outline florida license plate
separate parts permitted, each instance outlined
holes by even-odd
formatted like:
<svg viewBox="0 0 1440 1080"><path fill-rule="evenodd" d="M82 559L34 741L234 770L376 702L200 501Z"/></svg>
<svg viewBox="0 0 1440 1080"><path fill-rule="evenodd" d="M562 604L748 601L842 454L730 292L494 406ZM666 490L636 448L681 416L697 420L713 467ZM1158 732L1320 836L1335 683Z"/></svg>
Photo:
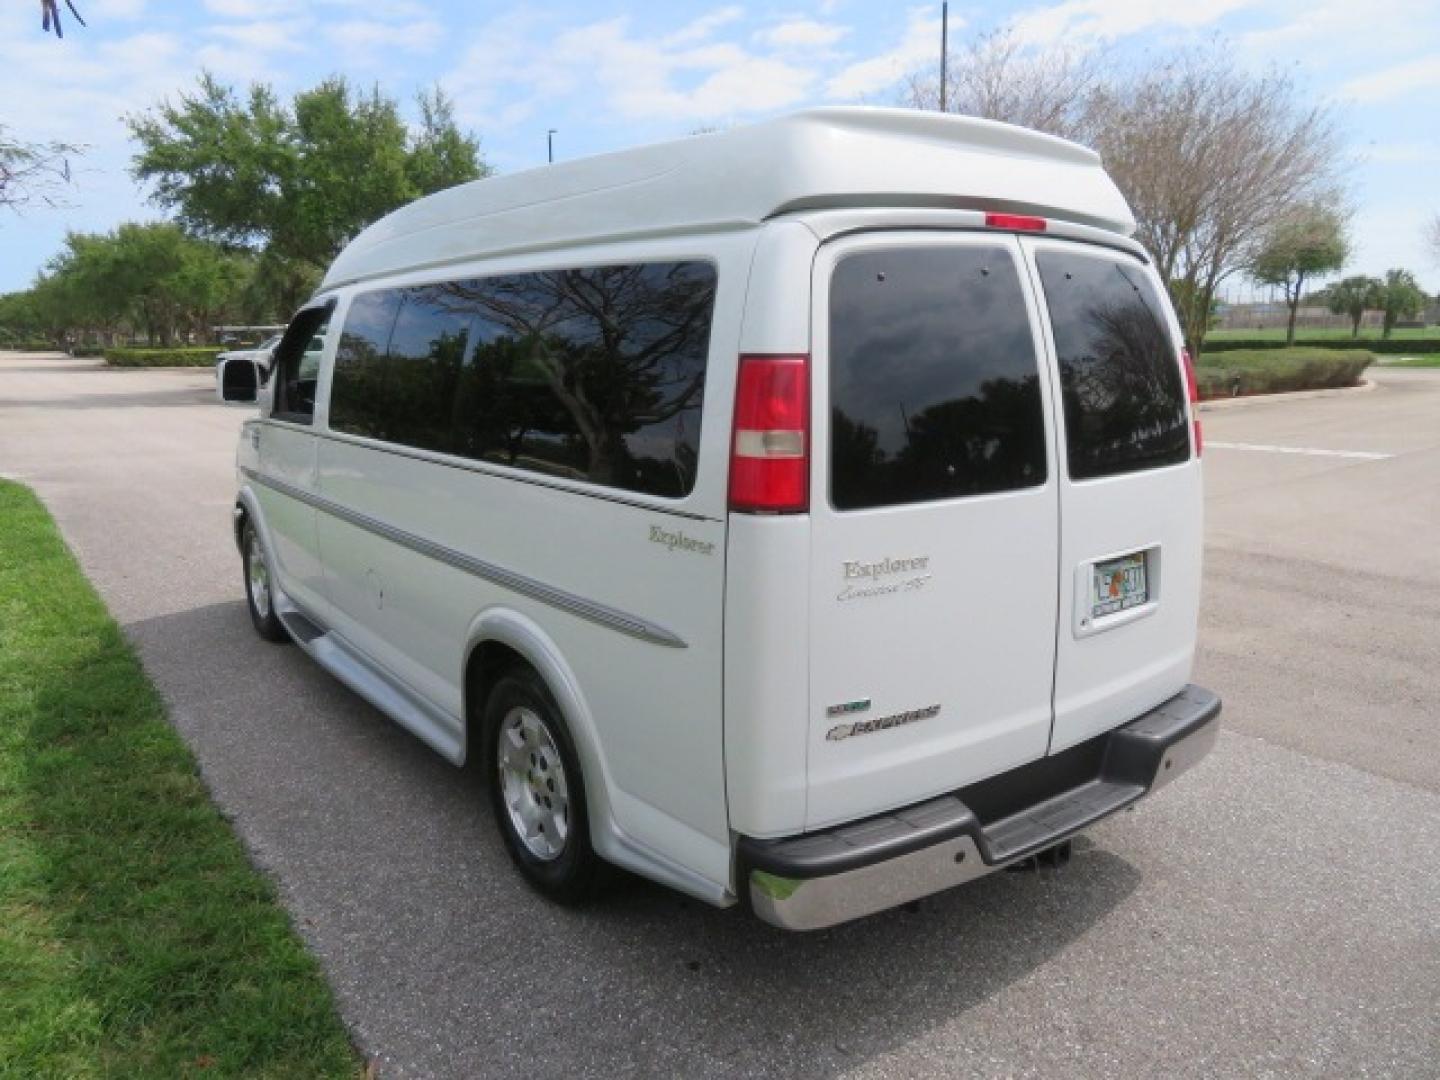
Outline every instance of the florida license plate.
<svg viewBox="0 0 1440 1080"><path fill-rule="evenodd" d="M1099 618L1145 604L1148 600L1148 589L1145 554L1138 553L1094 564L1094 589L1092 603L1092 618Z"/></svg>

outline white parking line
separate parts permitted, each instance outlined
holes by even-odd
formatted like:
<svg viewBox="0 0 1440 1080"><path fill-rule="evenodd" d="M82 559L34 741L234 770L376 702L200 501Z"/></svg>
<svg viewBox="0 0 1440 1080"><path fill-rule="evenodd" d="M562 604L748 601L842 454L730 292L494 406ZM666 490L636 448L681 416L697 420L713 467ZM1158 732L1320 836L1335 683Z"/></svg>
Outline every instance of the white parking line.
<svg viewBox="0 0 1440 1080"><path fill-rule="evenodd" d="M1338 450L1320 448L1298 447L1213 441L1206 439L1205 449L1241 450L1366 460L1383 460L1394 458L1395 454L1374 452Z"/></svg>

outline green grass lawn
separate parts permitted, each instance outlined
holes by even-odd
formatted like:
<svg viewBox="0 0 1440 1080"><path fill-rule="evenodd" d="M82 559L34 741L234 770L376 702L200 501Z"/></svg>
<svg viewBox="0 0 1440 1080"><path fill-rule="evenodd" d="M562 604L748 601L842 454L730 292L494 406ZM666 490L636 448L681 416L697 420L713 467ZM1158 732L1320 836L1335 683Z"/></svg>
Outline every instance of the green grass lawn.
<svg viewBox="0 0 1440 1080"><path fill-rule="evenodd" d="M1286 332L1284 327L1263 329L1212 329L1206 336L1206 340L1269 340L1284 341ZM1347 328L1324 329L1320 328L1303 328L1297 328L1296 340L1298 345L1308 342L1352 338L1351 331ZM1440 327L1429 326L1422 328L1395 328L1390 337L1394 340L1433 338L1440 336ZM1377 329L1362 329L1358 337L1362 340L1377 340L1381 338L1381 331Z"/></svg>
<svg viewBox="0 0 1440 1080"><path fill-rule="evenodd" d="M1405 356L1389 357L1383 358L1380 363L1388 367L1411 367L1440 368L1440 352L1409 357Z"/></svg>
<svg viewBox="0 0 1440 1080"><path fill-rule="evenodd" d="M38 500L24 487L0 481L0 1077L358 1076L361 1068L316 963L296 935L269 882L252 867L240 843L209 798L190 754L167 720L160 699L121 633L78 568Z"/></svg>

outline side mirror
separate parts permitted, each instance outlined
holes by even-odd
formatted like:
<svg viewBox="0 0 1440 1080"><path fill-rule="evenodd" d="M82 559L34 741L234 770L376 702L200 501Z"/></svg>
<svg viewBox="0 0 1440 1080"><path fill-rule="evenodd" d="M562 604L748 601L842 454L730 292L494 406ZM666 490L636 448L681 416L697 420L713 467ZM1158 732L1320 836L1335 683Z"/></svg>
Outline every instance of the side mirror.
<svg viewBox="0 0 1440 1080"><path fill-rule="evenodd" d="M228 405L252 405L257 402L263 381L263 372L259 365L246 358L238 357L222 362L217 373L217 395L222 402Z"/></svg>

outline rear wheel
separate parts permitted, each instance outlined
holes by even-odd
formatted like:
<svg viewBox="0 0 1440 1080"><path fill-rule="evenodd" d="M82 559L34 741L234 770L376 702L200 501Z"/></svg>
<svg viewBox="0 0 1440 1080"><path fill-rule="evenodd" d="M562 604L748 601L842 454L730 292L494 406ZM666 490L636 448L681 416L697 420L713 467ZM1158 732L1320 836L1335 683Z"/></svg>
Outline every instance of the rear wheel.
<svg viewBox="0 0 1440 1080"><path fill-rule="evenodd" d="M499 678L487 699L483 723L490 777L490 790L495 819L510 856L530 884L551 899L564 904L577 904L593 894L601 878L603 866L590 841L583 780L575 747L560 712L540 677L530 668L516 668Z"/></svg>
<svg viewBox="0 0 1440 1080"><path fill-rule="evenodd" d="M274 593L264 549L258 533L247 517L242 527L241 543L243 556L245 589L251 620L258 634L266 640L277 643L287 641L288 636L275 611Z"/></svg>

